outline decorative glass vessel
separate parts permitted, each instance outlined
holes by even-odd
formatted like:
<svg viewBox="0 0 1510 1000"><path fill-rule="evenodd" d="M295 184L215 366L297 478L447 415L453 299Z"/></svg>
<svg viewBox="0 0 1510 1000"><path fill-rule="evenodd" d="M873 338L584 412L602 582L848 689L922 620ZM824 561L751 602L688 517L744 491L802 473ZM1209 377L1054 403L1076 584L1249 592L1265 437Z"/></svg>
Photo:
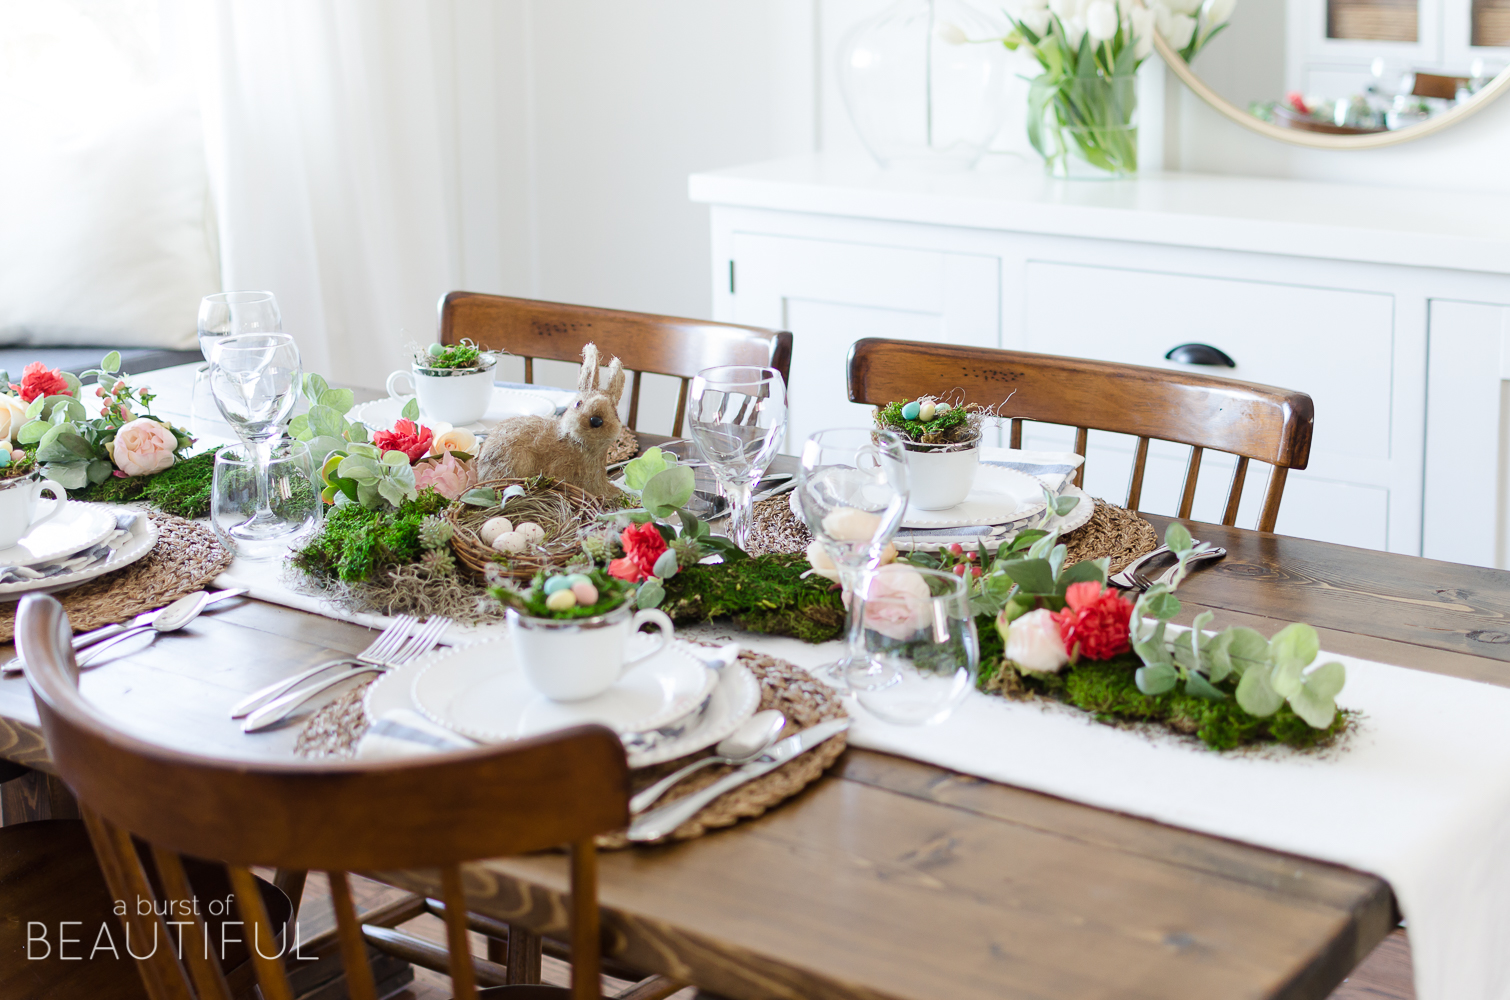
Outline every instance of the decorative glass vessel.
<svg viewBox="0 0 1510 1000"><path fill-rule="evenodd" d="M864 144L883 167L931 170L967 169L975 164L1002 126L1008 109L1006 82L1010 72L1002 43L1006 27L962 0L902 0L855 26L841 42L837 62L838 81L849 113Z"/></svg>
<svg viewBox="0 0 1510 1000"><path fill-rule="evenodd" d="M1045 160L1049 173L1057 178L1112 179L1134 176L1137 171L1138 142L1136 77L1132 75L1109 77L1099 76L1070 78L1053 90L1043 109L1042 121L1036 135L1030 133L1033 143Z"/></svg>

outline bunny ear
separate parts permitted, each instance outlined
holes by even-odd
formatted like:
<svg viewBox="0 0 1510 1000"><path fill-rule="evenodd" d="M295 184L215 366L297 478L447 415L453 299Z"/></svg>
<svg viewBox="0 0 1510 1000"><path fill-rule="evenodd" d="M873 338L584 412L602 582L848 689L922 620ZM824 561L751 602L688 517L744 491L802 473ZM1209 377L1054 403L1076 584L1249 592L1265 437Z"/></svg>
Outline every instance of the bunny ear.
<svg viewBox="0 0 1510 1000"><path fill-rule="evenodd" d="M578 389L579 394L597 390L599 377L599 352L594 343L589 343L584 346L582 354L583 358L582 368L579 374Z"/></svg>
<svg viewBox="0 0 1510 1000"><path fill-rule="evenodd" d="M613 357L608 367L609 373L609 379L607 387L607 393L615 409L619 405L625 386L625 375L619 358Z"/></svg>

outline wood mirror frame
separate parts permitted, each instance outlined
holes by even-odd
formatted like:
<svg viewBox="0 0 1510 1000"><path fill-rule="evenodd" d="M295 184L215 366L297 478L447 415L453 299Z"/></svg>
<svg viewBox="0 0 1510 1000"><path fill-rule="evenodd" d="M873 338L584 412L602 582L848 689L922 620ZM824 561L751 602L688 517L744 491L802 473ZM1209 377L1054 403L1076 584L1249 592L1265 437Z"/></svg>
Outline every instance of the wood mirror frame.
<svg viewBox="0 0 1510 1000"><path fill-rule="evenodd" d="M1510 66L1502 71L1470 101L1419 123L1398 130L1361 134L1341 135L1307 131L1279 126L1256 117L1218 94L1195 73L1190 66L1157 32L1153 32L1154 47L1162 59L1187 87L1223 116L1244 127L1273 139L1306 147L1336 150L1377 148L1411 141L1441 131L1477 112L1510 88Z"/></svg>

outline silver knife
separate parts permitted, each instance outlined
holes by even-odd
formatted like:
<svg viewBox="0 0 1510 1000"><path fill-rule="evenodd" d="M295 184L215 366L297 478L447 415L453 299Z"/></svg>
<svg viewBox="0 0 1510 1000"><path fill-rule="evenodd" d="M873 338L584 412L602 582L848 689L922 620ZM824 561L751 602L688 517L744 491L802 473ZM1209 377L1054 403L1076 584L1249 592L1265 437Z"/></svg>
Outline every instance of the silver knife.
<svg viewBox="0 0 1510 1000"><path fill-rule="evenodd" d="M72 640L72 648L77 651L118 634L130 628L151 624L162 609L158 608L140 614L128 624L112 624L75 636ZM212 593L205 603L205 607L248 593L244 587L224 590ZM18 656L0 665L0 673L6 674L18 672L23 668L22 659Z"/></svg>
<svg viewBox="0 0 1510 1000"><path fill-rule="evenodd" d="M637 842L653 841L669 834L700 811L706 805L725 793L765 774L849 728L851 721L848 717L821 723L776 743L757 759L722 778L706 788L642 815L633 820L628 831L628 839Z"/></svg>

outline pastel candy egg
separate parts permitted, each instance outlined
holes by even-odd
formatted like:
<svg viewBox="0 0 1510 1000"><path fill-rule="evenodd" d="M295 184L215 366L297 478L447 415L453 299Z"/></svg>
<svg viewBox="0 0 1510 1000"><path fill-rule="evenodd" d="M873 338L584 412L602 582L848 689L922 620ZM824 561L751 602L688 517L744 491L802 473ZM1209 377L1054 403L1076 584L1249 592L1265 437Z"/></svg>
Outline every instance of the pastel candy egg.
<svg viewBox="0 0 1510 1000"><path fill-rule="evenodd" d="M427 350L428 355L435 358L440 357L444 351L443 345L439 343L432 343Z"/></svg>
<svg viewBox="0 0 1510 1000"><path fill-rule="evenodd" d="M577 573L566 575L566 578L570 586L574 587L578 584L591 582L591 578L585 574Z"/></svg>
<svg viewBox="0 0 1510 1000"><path fill-rule="evenodd" d="M949 403L940 401L935 404L935 416L941 416L949 412L952 408Z"/></svg>
<svg viewBox="0 0 1510 1000"><path fill-rule="evenodd" d="M533 522L525 522L515 526L514 530L526 540L526 544L532 545L540 543L545 538L545 531L541 526Z"/></svg>
<svg viewBox="0 0 1510 1000"><path fill-rule="evenodd" d="M919 404L919 408L918 419L923 422L931 421L934 417L936 412L936 405L934 401L926 400Z"/></svg>
<svg viewBox="0 0 1510 1000"><path fill-rule="evenodd" d="M516 531L511 531L498 534L491 543L493 548L498 551L509 554L516 554L524 551L528 545L523 535Z"/></svg>
<svg viewBox="0 0 1510 1000"><path fill-rule="evenodd" d="M920 403L917 401L912 401L905 404L902 408L902 417L907 420L918 420L920 411Z"/></svg>
<svg viewBox="0 0 1510 1000"><path fill-rule="evenodd" d="M585 579L573 584L570 588L570 592L575 595L577 604L584 606L589 606L596 603L599 597L597 589L591 581Z"/></svg>
<svg viewBox="0 0 1510 1000"><path fill-rule="evenodd" d="M562 589L547 596L546 607L553 611L565 611L574 608L577 604L577 597L571 589Z"/></svg>
<svg viewBox="0 0 1510 1000"><path fill-rule="evenodd" d="M499 535L514 531L514 527L508 518L499 516L488 519L481 527L478 535L484 543L491 546Z"/></svg>
<svg viewBox="0 0 1510 1000"><path fill-rule="evenodd" d="M548 595L552 595L563 590L570 589L572 585L572 581L569 577L562 575L556 575L547 579L544 585L544 592Z"/></svg>

